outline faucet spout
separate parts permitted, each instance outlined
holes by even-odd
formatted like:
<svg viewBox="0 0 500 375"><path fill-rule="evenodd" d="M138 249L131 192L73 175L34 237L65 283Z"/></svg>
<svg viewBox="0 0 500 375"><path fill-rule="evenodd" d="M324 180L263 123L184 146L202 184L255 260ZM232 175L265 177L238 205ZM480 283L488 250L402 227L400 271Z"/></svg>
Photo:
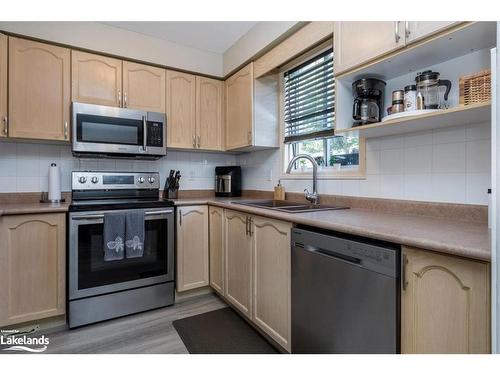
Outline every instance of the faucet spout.
<svg viewBox="0 0 500 375"><path fill-rule="evenodd" d="M305 198L314 205L317 205L319 202L319 196L317 192L317 171L318 165L315 159L309 155L305 154L299 154L292 158L289 163L286 172L288 174L290 173L296 161L300 159L305 159L309 160L312 164L313 168L313 192L311 193L305 188Z"/></svg>

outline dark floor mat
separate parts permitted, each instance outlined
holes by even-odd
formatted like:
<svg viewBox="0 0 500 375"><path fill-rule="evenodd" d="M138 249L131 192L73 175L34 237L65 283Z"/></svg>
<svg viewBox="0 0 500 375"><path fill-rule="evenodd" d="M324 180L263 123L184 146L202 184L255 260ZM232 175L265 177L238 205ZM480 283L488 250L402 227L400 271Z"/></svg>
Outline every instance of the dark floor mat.
<svg viewBox="0 0 500 375"><path fill-rule="evenodd" d="M194 354L276 354L279 352L270 344L240 316L230 308L224 308L174 321L173 325L184 343L189 353Z"/></svg>

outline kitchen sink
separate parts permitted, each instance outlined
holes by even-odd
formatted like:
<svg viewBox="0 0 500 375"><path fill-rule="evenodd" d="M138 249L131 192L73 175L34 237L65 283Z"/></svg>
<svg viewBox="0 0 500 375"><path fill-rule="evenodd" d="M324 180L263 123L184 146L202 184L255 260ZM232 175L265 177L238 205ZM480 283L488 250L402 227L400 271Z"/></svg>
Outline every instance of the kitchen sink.
<svg viewBox="0 0 500 375"><path fill-rule="evenodd" d="M300 213L318 211L334 210L343 209L348 209L349 207L342 206L318 205L313 205L297 202L274 200L253 200L251 201L233 201L232 203L245 205L250 206L270 209L278 211L293 213Z"/></svg>

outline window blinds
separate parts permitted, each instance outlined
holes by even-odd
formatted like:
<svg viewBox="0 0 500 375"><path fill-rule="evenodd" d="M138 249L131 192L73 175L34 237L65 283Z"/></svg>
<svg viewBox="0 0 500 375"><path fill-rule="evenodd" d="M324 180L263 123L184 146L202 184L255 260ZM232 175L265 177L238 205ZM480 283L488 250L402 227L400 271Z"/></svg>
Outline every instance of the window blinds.
<svg viewBox="0 0 500 375"><path fill-rule="evenodd" d="M334 136L334 112L335 86L333 70L333 50L328 50L323 53L284 73L284 99L285 143L290 143L308 139L316 139Z"/></svg>

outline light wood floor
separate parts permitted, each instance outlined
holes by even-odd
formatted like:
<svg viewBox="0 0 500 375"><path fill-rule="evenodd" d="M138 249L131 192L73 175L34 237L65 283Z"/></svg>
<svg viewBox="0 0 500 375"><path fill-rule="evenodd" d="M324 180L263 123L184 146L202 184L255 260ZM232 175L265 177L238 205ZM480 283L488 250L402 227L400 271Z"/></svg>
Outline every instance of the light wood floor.
<svg viewBox="0 0 500 375"><path fill-rule="evenodd" d="M206 294L201 296L191 298L177 303L173 306L133 315L87 326L73 329L59 329L42 332L51 340L46 353L69 353L73 354L86 353L104 354L108 353L124 353L131 354L140 353L144 354L149 353L178 354L187 352L186 348L172 325L173 321L186 317L222 308L228 306L214 294Z"/></svg>

